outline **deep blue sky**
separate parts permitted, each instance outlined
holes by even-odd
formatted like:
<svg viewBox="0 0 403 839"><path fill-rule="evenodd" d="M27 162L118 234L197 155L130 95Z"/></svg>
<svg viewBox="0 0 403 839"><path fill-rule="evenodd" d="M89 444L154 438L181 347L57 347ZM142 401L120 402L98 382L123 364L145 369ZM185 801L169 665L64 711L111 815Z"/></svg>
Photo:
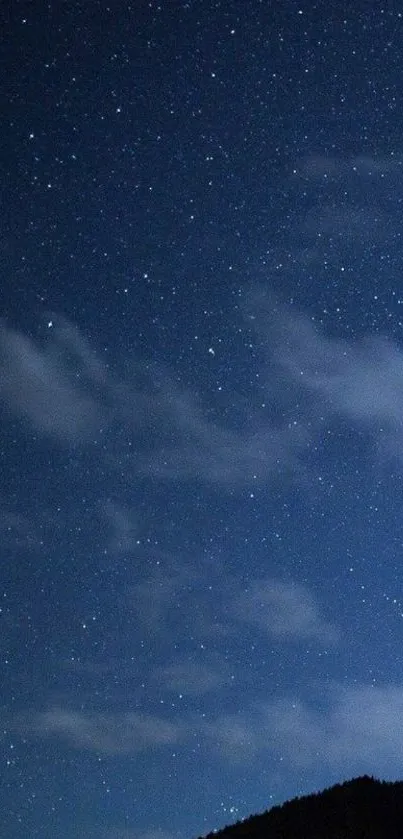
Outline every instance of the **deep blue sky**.
<svg viewBox="0 0 403 839"><path fill-rule="evenodd" d="M0 353L2 761L0 834L15 839L192 839L278 802L363 772L402 779L403 511L403 18L400 3L175 0L116 2L4 2L1 11L1 298Z"/></svg>

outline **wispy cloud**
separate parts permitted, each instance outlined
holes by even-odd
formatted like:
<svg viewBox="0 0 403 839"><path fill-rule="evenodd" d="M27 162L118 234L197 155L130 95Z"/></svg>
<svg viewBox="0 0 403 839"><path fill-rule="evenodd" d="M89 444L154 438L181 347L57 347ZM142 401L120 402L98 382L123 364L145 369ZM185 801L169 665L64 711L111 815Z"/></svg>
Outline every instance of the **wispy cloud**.
<svg viewBox="0 0 403 839"><path fill-rule="evenodd" d="M401 723L403 712L403 687L390 685L380 687L363 685L357 685L348 688L336 687L325 709L321 712L311 710L308 705L298 701L273 703L267 706L264 713L275 749L292 765L299 767L305 766L324 765L351 773L370 771L387 772L400 771L401 757L403 746L403 731Z"/></svg>
<svg viewBox="0 0 403 839"><path fill-rule="evenodd" d="M77 832L74 832L74 838L81 839L84 835L86 839L178 839L178 833L175 834L163 829L156 828L143 831L139 829L113 824L105 825L104 821L103 823L96 823L90 822L79 823L71 828Z"/></svg>
<svg viewBox="0 0 403 839"><path fill-rule="evenodd" d="M258 730L258 725L244 714L222 714L212 721L207 721L201 728L201 735L206 738L209 747L212 753L218 754L220 758L235 764L250 760L257 756L263 747L265 733L264 730Z"/></svg>
<svg viewBox="0 0 403 839"><path fill-rule="evenodd" d="M386 157L375 157L368 155L360 155L347 158L328 155L310 155L301 159L296 168L296 176L311 180L319 179L322 183L324 177L346 178L350 176L356 178L379 176L383 178L386 174L390 174L395 178L399 175L403 180L403 158L390 155Z"/></svg>
<svg viewBox="0 0 403 839"><path fill-rule="evenodd" d="M20 721L20 728L26 732L41 738L58 737L77 749L112 755L130 755L153 748L177 743L182 735L182 727L160 717L133 712L115 713L84 712L65 709L59 707L46 711L34 713Z"/></svg>
<svg viewBox="0 0 403 839"><path fill-rule="evenodd" d="M217 603L218 599L226 596L225 581L220 574L221 565L217 561L213 563L199 559L197 563L164 556L160 561L154 561L149 574L133 585L126 587L122 597L122 604L150 636L157 635L161 644L169 637L171 644L174 637L183 638L184 629L194 639L198 638L203 639L224 636L229 632L228 622Z"/></svg>
<svg viewBox="0 0 403 839"><path fill-rule="evenodd" d="M13 724L22 734L44 740L55 738L78 750L107 755L131 755L158 748L173 748L197 738L210 755L235 764L257 758L272 759L276 765L279 760L285 772L306 770L320 772L324 769L346 775L375 771L388 776L400 772L403 745L403 687L399 685L372 686L367 685L333 686L321 692L320 701L314 696L312 706L297 696L286 696L271 702L257 701L244 705L238 711L219 714L213 718L201 719L185 712L180 722L173 722L160 717L133 712L119 713L85 712L57 707L50 710L22 715Z"/></svg>
<svg viewBox="0 0 403 839"><path fill-rule="evenodd" d="M368 335L356 340L352 340L330 337L306 315L282 304L275 297L259 292L251 297L250 316L267 348L267 353L292 392L298 397L298 421L311 430L312 441L322 434L324 423L342 418L348 422L351 431L365 432L374 445L374 456L386 458L393 456L403 458L403 352L396 342L381 335Z"/></svg>
<svg viewBox="0 0 403 839"><path fill-rule="evenodd" d="M41 543L41 535L37 523L31 520L26 516L14 511L8 509L0 503L0 536L3 550L7 549L8 552L21 548L28 550L38 547Z"/></svg>
<svg viewBox="0 0 403 839"><path fill-rule="evenodd" d="M306 586L291 582L285 582L274 579L252 580L245 590L235 600L233 604L233 612L238 619L256 625L270 637L280 640L291 640L295 641L314 640L322 644L333 644L339 639L339 633L337 628L325 619L322 614L319 606L311 592Z"/></svg>
<svg viewBox="0 0 403 839"><path fill-rule="evenodd" d="M321 697L322 710L314 709L297 697L280 699L274 702L257 703L236 715L224 714L204 726L204 734L207 740L223 759L237 763L247 759L270 756L277 764L279 760L285 772L307 770L321 773L323 769L347 775L376 772L384 776L397 775L401 770L401 756L403 748L403 729L401 723L403 712L403 687L390 685L379 687L368 685L354 685L349 687L335 686Z"/></svg>
<svg viewBox="0 0 403 839"><path fill-rule="evenodd" d="M339 640L339 630L325 615L320 604L307 586L295 581L286 581L273 577L251 578L246 588L241 581L218 566L213 569L202 564L197 567L189 565L155 567L150 576L130 588L125 595L125 607L133 612L149 633L158 635L163 640L164 636L175 637L177 630L182 638L184 626L191 627L192 638L207 641L212 638L234 638L242 632L246 624L254 626L262 638L275 640L279 643L313 641L323 645L334 645ZM213 660L207 661L208 669L203 672L198 666L194 669L185 662L176 663L164 673L169 685L187 683L190 691L193 680L202 686L204 678L206 687L211 683L225 683L227 673L222 662Z"/></svg>
<svg viewBox="0 0 403 839"><path fill-rule="evenodd" d="M116 422L130 434L131 448L123 453L127 469L156 481L192 481L233 491L274 481L307 482L309 453L323 430L323 421L343 416L352 426L373 434L377 449L385 458L393 454L403 457L403 352L397 343L374 334L355 341L330 337L307 316L262 291L246 295L244 315L250 329L254 330L267 360L260 363L260 396L252 394L245 410L245 421L232 425L213 419L202 398L176 385L170 372L152 366L129 364L125 373L109 369L75 326L61 318L41 343L3 325L0 329L0 378L3 407L27 420L36 431L64 443L92 443ZM111 501L104 510L115 530L114 545L122 550L130 550L136 532L130 511ZM113 443L106 441L101 454L107 470L121 470L122 453L115 435Z"/></svg>
<svg viewBox="0 0 403 839"><path fill-rule="evenodd" d="M395 343L381 336L370 336L358 341L350 341L326 337L306 316L283 311L284 343L279 343L277 358L287 376L298 383L299 387L311 393L328 414L342 414L351 420L376 429L403 428L402 414L403 402L403 353Z"/></svg>
<svg viewBox="0 0 403 839"><path fill-rule="evenodd" d="M288 189L308 189L311 199L318 198L294 222L289 231L289 248L292 253L294 264L303 263L308 255L308 260L322 268L325 253L328 260L336 242L339 261L344 249L348 250L352 244L364 247L387 241L391 233L391 222L390 195L403 184L403 158L392 154L386 157L377 157L362 155L342 158L329 155L309 155L296 162L293 173L288 182Z"/></svg>
<svg viewBox="0 0 403 839"><path fill-rule="evenodd" d="M309 472L309 453L323 432L324 423L342 418L348 422L352 431L365 432L374 443L376 455L385 458L395 455L403 458L403 353L398 343L382 335L370 334L355 340L331 337L307 315L281 303L272 295L261 291L246 296L245 315L250 328L255 330L261 348L266 347L266 364L262 364L260 372L261 392L267 405L277 405L274 413L267 412L262 423L260 405L251 398L247 421L243 430L235 431L211 421L192 394L178 391L173 386L165 404L167 427L172 427L171 444L160 448L142 466L145 472L161 479L195 480L233 490L246 484L289 480L305 483Z"/></svg>
<svg viewBox="0 0 403 839"><path fill-rule="evenodd" d="M207 418L206 413L193 395L173 388L166 402L168 424L173 427L172 444L164 447L144 465L145 471L160 479L175 478L185 480L196 480L222 486L236 486L255 481L260 482L272 477L282 478L303 468L301 457L309 437L307 429L290 425L287 421L274 423L267 417L261 418L261 406L250 404L244 432L232 430Z"/></svg>
<svg viewBox="0 0 403 839"><path fill-rule="evenodd" d="M166 690L190 696L200 696L224 687L231 684L231 669L225 660L215 655L207 662L188 661L184 662L175 662L154 671L153 676Z"/></svg>
<svg viewBox="0 0 403 839"><path fill-rule="evenodd" d="M150 633L163 633L167 631L168 626L172 629L172 625L178 618L182 621L186 613L185 594L195 577L195 572L184 564L171 563L169 567L163 566L157 562L149 575L126 589L124 596L125 606L136 618L140 625Z"/></svg>
<svg viewBox="0 0 403 839"><path fill-rule="evenodd" d="M0 384L3 406L15 414L20 415L39 431L64 442L87 440L106 423L106 414L95 388L104 388L106 373L79 332L70 324L60 319L60 327L55 328L45 342L37 342L8 327L4 323L0 325Z"/></svg>
<svg viewBox="0 0 403 839"><path fill-rule="evenodd" d="M157 829L152 829L136 834L135 838L133 833L133 839L174 839L175 834L169 832L165 830L156 828ZM123 835L121 839L124 839ZM126 838L129 839L129 837Z"/></svg>
<svg viewBox="0 0 403 839"><path fill-rule="evenodd" d="M129 552L138 547L139 541L139 534L137 517L131 508L108 499L102 504L102 510L109 526L111 532L108 543L108 551L115 553L124 553Z"/></svg>
<svg viewBox="0 0 403 839"><path fill-rule="evenodd" d="M299 457L306 443L306 435L303 429L260 420L260 410L251 406L250 419L243 431L237 431L210 419L202 403L190 392L177 387L169 370L161 370L152 365L139 365L134 358L125 373L110 370L76 327L58 315L43 340L29 338L4 324L0 325L0 381L4 407L11 413L22 417L38 432L64 443L89 443L98 438L116 421L134 438L131 459L125 450L126 468L134 467L137 474L161 479L192 480L230 487L293 471L300 467ZM120 455L107 446L102 455L109 466L113 466L115 457L120 463ZM122 531L122 510L119 514L119 530ZM116 510L108 512L116 518Z"/></svg>

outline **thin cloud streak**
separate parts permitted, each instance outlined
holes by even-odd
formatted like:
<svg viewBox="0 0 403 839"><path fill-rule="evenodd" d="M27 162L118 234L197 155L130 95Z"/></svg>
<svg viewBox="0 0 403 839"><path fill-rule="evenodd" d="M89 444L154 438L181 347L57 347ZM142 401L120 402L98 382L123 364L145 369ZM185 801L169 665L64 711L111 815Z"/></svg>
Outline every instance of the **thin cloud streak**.
<svg viewBox="0 0 403 839"><path fill-rule="evenodd" d="M21 730L38 737L47 739L54 737L64 740L69 745L79 750L89 751L109 755L132 755L152 748L175 744L181 738L182 727L159 717L135 712L109 713L75 711L59 707L50 710L34 713L21 723Z"/></svg>
<svg viewBox="0 0 403 839"><path fill-rule="evenodd" d="M93 385L102 383L104 377L83 339L71 325L64 324L59 334L57 330L50 340L41 346L3 323L0 327L0 390L4 407L28 421L35 429L62 442L88 440L105 423L106 414L93 390Z"/></svg>
<svg viewBox="0 0 403 839"><path fill-rule="evenodd" d="M367 685L337 687L329 698L328 708L322 712L314 711L301 701L270 703L264 711L273 745L295 767L307 768L317 765L324 765L334 769L357 773L373 770L374 766L380 772L400 771L403 742L403 730L401 724L403 709L403 687L390 685L379 687Z"/></svg>
<svg viewBox="0 0 403 839"><path fill-rule="evenodd" d="M313 440L320 435L324 423L343 418L349 422L351 431L365 431L374 446L374 457L387 459L393 456L403 458L403 353L398 344L381 335L368 335L356 341L329 337L305 315L294 311L269 295L259 293L253 299L250 310L259 334L266 344L268 357L272 358L284 381L299 397L299 422L310 427Z"/></svg>
<svg viewBox="0 0 403 839"><path fill-rule="evenodd" d="M255 702L236 713L224 713L212 719L203 719L184 713L180 722L172 722L163 718L134 712L110 713L73 711L57 707L46 711L27 714L15 721L14 727L26 736L47 740L56 737L79 751L108 755L134 755L144 751L176 746L198 738L210 756L236 765L250 759L281 759L283 771L334 771L351 774L377 771L384 774L399 773L403 743L402 717L403 713L403 687L399 685L374 686L362 684L346 686L336 685L322 693L322 710L312 710L308 703L298 697L284 697L271 702Z"/></svg>
<svg viewBox="0 0 403 839"><path fill-rule="evenodd" d="M205 694L210 693L231 685L231 670L226 662L214 654L212 661L196 663L196 661L174 662L164 667L158 668L153 674L154 680L162 684L164 689L179 694L198 697Z"/></svg>
<svg viewBox="0 0 403 839"><path fill-rule="evenodd" d="M403 729L401 723L403 712L403 689L402 685L378 687L363 685L335 686L329 691L322 711L313 710L302 699L285 697L274 702L256 703L239 714L223 714L204 726L204 735L211 748L223 760L239 764L246 760L262 758L280 759L283 772L298 771L321 772L325 770L350 775L376 772L386 776L398 775L401 770L401 756L403 748Z"/></svg>
<svg viewBox="0 0 403 839"><path fill-rule="evenodd" d="M246 624L256 627L262 638L269 638L281 643L289 642L298 643L308 640L312 640L322 645L333 645L338 642L340 635L339 629L324 617L320 606L308 587L299 583L275 578L251 579L246 590L239 593L240 583L224 573L214 582L214 602L208 585L200 585L200 570L184 567L180 569L155 569L152 576L133 586L126 601L126 608L132 611L150 633L164 638L168 633L171 638L178 627L181 633L184 626L191 626L194 637L236 637ZM197 606L196 610L194 591L197 591Z"/></svg>
<svg viewBox="0 0 403 839"><path fill-rule="evenodd" d="M309 589L305 585L273 579L253 580L246 590L235 600L233 611L239 620L256 625L270 637L282 641L292 641L313 640L322 644L335 644L339 638L339 632L336 627L322 617L319 607Z"/></svg>
<svg viewBox="0 0 403 839"><path fill-rule="evenodd" d="M109 471L121 471L122 451L108 444L108 428L117 423L125 430L133 445L123 453L127 470L158 481L195 481L233 491L251 484L296 482L305 485L309 471L309 454L322 432L323 421L343 417L356 429L372 434L379 457L403 456L403 354L398 344L382 336L370 335L355 341L329 337L307 317L261 292L249 295L245 308L245 317L261 346L266 348L267 362L261 365L262 392L249 406L241 429L228 428L209 418L206 409L191 392L179 389L171 380L167 371L133 367L125 375L109 371L76 328L63 320L42 345L3 325L0 331L0 382L3 404L6 410L27 420L35 430L65 444L90 444L102 434L104 442L100 455ZM135 533L131 522L124 520L125 513L111 507L106 510L116 530L115 546L123 551L132 549ZM261 394L268 405L277 406L275 412L267 410L262 419Z"/></svg>

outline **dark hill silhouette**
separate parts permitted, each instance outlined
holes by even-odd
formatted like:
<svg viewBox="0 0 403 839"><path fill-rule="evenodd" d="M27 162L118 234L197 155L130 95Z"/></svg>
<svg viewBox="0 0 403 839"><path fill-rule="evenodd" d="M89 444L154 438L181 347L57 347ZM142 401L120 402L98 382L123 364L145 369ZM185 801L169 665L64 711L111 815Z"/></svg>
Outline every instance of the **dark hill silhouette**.
<svg viewBox="0 0 403 839"><path fill-rule="evenodd" d="M205 839L265 839L403 839L403 782L389 782L381 781L369 776L363 776L332 787L308 796L294 799L261 814L252 816L242 821L210 834Z"/></svg>

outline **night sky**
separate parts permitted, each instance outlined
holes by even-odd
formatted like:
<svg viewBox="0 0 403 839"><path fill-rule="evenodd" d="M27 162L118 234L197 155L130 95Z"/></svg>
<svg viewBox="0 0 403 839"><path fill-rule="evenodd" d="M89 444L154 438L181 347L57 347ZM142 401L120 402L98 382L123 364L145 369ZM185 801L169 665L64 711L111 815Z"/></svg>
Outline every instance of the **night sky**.
<svg viewBox="0 0 403 839"><path fill-rule="evenodd" d="M282 802L364 772L389 779L403 778L403 8L398 2L258 0L19 1L1 4L1 208L0 439L1 473L1 741L0 834L13 839L190 839Z"/></svg>

